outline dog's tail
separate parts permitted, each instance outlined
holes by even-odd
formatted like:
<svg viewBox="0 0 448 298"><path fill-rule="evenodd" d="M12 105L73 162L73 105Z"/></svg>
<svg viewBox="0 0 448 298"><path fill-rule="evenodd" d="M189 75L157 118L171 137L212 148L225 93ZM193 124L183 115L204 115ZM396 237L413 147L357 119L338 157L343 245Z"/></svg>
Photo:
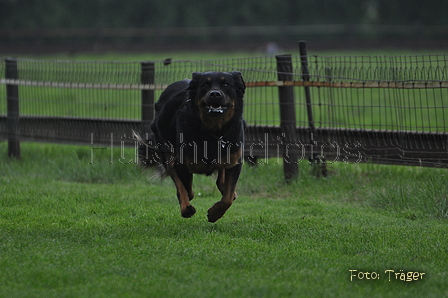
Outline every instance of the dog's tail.
<svg viewBox="0 0 448 298"><path fill-rule="evenodd" d="M157 151L155 135L153 133L148 135L146 140L141 137L138 133L132 130L133 135L132 139L133 139L139 143L138 150L139 164L145 168L155 168L157 173L156 176L162 177L166 176L166 172L165 168L161 162Z"/></svg>

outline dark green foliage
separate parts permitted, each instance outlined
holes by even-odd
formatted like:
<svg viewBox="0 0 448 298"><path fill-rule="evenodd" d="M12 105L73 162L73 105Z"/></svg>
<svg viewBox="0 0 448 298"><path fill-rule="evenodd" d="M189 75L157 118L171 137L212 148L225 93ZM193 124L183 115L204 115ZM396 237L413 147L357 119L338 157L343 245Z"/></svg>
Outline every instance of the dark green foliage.
<svg viewBox="0 0 448 298"><path fill-rule="evenodd" d="M233 0L185 1L171 0L157 1L87 0L2 0L0 4L0 28L103 28L186 27L219 26L297 25L328 24L359 24L372 21L384 24L411 25L448 25L446 14L448 7L448 2L439 0L431 0L426 2L405 0L396 1L374 0L357 1L353 0L340 0L304 1L290 0L279 2L268 0L257 0L239 1Z"/></svg>

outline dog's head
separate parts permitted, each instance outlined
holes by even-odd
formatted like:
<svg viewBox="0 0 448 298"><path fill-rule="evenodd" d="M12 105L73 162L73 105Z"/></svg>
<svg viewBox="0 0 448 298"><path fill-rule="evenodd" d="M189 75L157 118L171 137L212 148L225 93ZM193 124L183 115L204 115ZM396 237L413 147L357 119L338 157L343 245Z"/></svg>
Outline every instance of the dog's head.
<svg viewBox="0 0 448 298"><path fill-rule="evenodd" d="M203 73L193 73L192 80L189 86L189 97L198 108L200 117L205 127L212 130L216 130L221 128L235 116L241 117L243 109L243 98L245 90L245 84L240 72L207 72Z"/></svg>

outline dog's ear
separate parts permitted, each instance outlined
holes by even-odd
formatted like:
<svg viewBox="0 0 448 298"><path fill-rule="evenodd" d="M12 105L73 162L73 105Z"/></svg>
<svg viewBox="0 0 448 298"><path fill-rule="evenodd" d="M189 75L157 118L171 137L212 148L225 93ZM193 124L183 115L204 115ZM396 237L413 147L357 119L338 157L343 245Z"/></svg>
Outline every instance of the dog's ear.
<svg viewBox="0 0 448 298"><path fill-rule="evenodd" d="M237 71L234 71L230 73L233 75L235 82L235 86L237 90L238 95L242 98L244 94L246 87L245 83L242 76L241 72Z"/></svg>
<svg viewBox="0 0 448 298"><path fill-rule="evenodd" d="M199 80L202 74L203 73L196 72L192 74L192 79L190 82L188 89L188 93L189 99L191 99L195 98L199 83Z"/></svg>

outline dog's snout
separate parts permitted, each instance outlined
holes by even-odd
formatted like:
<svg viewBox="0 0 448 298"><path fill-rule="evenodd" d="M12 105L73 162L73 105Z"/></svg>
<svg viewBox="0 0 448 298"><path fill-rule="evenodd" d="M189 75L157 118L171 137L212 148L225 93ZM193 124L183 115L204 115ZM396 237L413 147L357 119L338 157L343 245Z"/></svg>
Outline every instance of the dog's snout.
<svg viewBox="0 0 448 298"><path fill-rule="evenodd" d="M213 99L218 99L222 97L223 96L222 92L217 90L214 90L209 93L209 97Z"/></svg>

